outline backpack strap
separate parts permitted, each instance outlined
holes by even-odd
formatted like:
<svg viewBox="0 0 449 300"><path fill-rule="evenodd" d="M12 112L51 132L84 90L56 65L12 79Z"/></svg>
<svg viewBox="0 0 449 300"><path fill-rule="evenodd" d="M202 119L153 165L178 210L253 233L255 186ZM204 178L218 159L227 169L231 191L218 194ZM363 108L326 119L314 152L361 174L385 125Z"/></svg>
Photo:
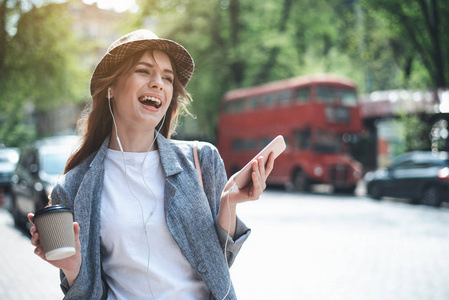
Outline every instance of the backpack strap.
<svg viewBox="0 0 449 300"><path fill-rule="evenodd" d="M201 172L201 170L198 157L198 140L195 140L193 144L193 153L194 157L195 167L198 173L200 184L203 189L204 189L203 184Z"/></svg>

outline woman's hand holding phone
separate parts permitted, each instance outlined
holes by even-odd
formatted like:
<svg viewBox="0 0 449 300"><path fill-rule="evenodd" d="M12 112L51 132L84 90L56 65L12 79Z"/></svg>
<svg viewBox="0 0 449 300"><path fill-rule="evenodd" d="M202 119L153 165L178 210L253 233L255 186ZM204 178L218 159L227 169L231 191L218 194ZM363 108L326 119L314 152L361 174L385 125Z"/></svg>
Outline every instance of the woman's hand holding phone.
<svg viewBox="0 0 449 300"><path fill-rule="evenodd" d="M285 150L286 146L284 139L280 134L274 139L263 149L246 165L238 172L232 177L234 182L236 183L239 189L243 189L250 184L252 179L251 176L252 165L253 161L257 160L262 157L263 161L263 165L265 166L271 153L273 154L274 158L276 158Z"/></svg>
<svg viewBox="0 0 449 300"><path fill-rule="evenodd" d="M275 158L281 154L286 148L285 142L282 136L278 136L240 171L231 176L226 185L222 193L221 197L218 221L221 227L226 230L231 237L234 237L236 220L236 207L238 203L250 201L258 200L266 187L266 181L274 166Z"/></svg>

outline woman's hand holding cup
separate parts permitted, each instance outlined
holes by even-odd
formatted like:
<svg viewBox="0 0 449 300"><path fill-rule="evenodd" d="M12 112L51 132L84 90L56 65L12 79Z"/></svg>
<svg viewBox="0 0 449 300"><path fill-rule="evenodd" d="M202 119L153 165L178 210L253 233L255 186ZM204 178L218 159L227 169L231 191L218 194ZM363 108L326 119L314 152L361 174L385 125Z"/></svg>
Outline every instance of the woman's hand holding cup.
<svg viewBox="0 0 449 300"><path fill-rule="evenodd" d="M81 265L81 245L79 239L79 234L80 228L78 222L73 222L74 235L75 241L75 254L69 257L61 259L55 260L48 260L45 255L36 226L33 221L34 217L33 212L28 215L28 220L32 225L30 229L31 239L31 244L36 247L34 253L44 260L63 271L67 279L70 286L72 285L78 275Z"/></svg>

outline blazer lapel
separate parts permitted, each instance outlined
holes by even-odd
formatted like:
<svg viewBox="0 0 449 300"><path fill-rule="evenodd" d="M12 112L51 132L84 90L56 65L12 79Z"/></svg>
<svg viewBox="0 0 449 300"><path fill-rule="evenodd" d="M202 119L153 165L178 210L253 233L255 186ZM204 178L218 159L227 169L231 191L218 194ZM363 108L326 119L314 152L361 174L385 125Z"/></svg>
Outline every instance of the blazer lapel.
<svg viewBox="0 0 449 300"><path fill-rule="evenodd" d="M104 172L104 161L109 143L109 136L102 145L89 166L89 170L86 172L80 185L74 201L74 211L76 218L78 218L83 231L93 233L96 229L91 226L100 226L98 221L91 224L90 220L100 220L101 196L103 184ZM85 249L89 243L88 239L89 235L80 235L80 239L83 237L87 240L80 240L81 244Z"/></svg>

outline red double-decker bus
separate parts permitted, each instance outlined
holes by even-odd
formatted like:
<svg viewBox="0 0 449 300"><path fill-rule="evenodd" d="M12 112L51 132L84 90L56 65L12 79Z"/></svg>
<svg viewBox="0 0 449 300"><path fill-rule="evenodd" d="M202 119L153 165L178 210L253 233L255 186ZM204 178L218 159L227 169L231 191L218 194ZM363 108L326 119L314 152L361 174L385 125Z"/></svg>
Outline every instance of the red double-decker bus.
<svg viewBox="0 0 449 300"><path fill-rule="evenodd" d="M331 184L335 191L353 192L362 173L362 165L350 157L347 150L347 141L361 132L362 128L359 106L357 102L356 87L352 81L346 78L328 74L298 77L243 89L234 90L225 94L221 103L218 128L217 145L224 161L229 176L240 169L261 149L277 135L284 135L288 148L276 160L275 167L268 179L269 184L281 184L289 188L306 191L315 183Z"/></svg>

